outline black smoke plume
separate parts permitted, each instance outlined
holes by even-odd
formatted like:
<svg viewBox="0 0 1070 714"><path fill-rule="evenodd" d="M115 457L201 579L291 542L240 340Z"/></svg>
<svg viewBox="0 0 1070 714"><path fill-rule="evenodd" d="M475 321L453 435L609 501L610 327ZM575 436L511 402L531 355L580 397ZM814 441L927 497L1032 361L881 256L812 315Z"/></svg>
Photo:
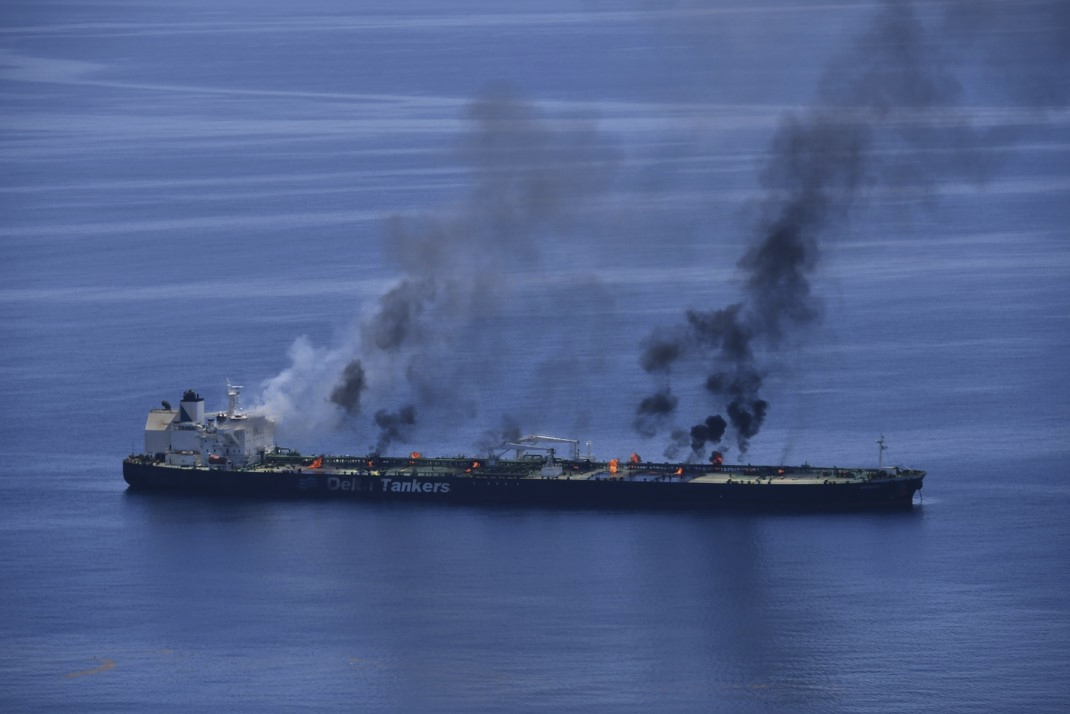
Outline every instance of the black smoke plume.
<svg viewBox="0 0 1070 714"><path fill-rule="evenodd" d="M518 422L512 416L504 415L499 429L488 429L483 432L478 442L477 447L480 452L494 454L502 444L514 442L521 438L521 430Z"/></svg>
<svg viewBox="0 0 1070 714"><path fill-rule="evenodd" d="M416 422L416 415L415 408L411 405L407 405L394 412L390 412L384 409L377 411L374 416L375 425L380 429L378 440L375 449L375 453L382 453L395 441L406 441L412 428Z"/></svg>
<svg viewBox="0 0 1070 714"><path fill-rule="evenodd" d="M634 427L639 433L645 436L654 436L664 422L676 409L678 400L667 388L642 399L638 407Z"/></svg>
<svg viewBox="0 0 1070 714"><path fill-rule="evenodd" d="M339 380L331 391L329 399L349 413L359 413L361 396L366 386L364 370L360 359L354 359L348 363L342 371Z"/></svg>
<svg viewBox="0 0 1070 714"><path fill-rule="evenodd" d="M699 453L703 451L707 443L714 444L719 443L727 427L725 420L720 415L712 415L706 419L704 423L693 426L689 432L691 441L691 448L694 453Z"/></svg>
<svg viewBox="0 0 1070 714"><path fill-rule="evenodd" d="M820 243L846 218L865 187L879 182L882 174L894 172L879 161L873 146L920 141L917 126L928 110L950 104L959 87L939 66L923 28L908 4L888 2L881 4L876 22L854 47L835 58L822 79L818 109L785 116L772 140L771 157L760 176L768 194L758 207L752 243L737 262L742 294L738 301L720 309L686 311L684 324L656 331L644 342L639 364L659 381L697 363L706 370L705 391L724 409L741 455L759 432L770 405L761 395L763 378L780 353L823 315L822 303L810 284L821 259ZM640 402L636 424L643 435L669 420L665 402L656 399L666 388ZM712 440L709 418L688 431L695 455ZM679 444L679 431L674 433L674 446Z"/></svg>

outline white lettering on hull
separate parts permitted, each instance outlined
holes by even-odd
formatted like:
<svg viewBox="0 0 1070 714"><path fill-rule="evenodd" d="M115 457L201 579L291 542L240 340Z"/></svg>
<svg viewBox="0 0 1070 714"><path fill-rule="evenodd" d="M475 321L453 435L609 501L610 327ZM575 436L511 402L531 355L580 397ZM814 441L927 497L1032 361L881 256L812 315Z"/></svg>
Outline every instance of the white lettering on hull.
<svg viewBox="0 0 1070 714"><path fill-rule="evenodd" d="M384 478L382 481L383 491L389 491L395 493L448 493L450 489L450 484L441 482L434 482L422 481L414 478L407 481L403 481L394 479Z"/></svg>
<svg viewBox="0 0 1070 714"><path fill-rule="evenodd" d="M401 480L389 478L381 478L382 492L401 493L411 493L444 494L450 492L450 484L443 482L432 482L414 478L410 480ZM327 486L329 491L355 491L359 490L356 480L351 478L342 478L330 475L327 480Z"/></svg>

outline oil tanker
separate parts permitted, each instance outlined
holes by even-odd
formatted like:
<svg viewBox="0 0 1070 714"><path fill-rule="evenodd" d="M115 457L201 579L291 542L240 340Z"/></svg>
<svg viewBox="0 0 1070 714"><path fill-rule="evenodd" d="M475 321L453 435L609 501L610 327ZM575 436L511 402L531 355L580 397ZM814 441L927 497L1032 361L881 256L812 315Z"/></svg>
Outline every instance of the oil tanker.
<svg viewBox="0 0 1070 714"><path fill-rule="evenodd" d="M602 460L581 456L577 440L535 435L502 444L499 450L480 457L426 457L416 451L406 456L309 456L275 445L275 422L264 416L244 413L238 406L240 387L228 384L228 409L206 416L203 397L188 389L176 410L167 402L149 412L146 422L144 452L126 457L122 471L130 490L182 492L238 497L330 499L512 505L516 506L846 511L911 508L926 475L925 471L884 466L880 457L876 468L729 465L715 452L708 463L668 463L643 461L636 453L625 459ZM883 454L883 437L878 443Z"/></svg>

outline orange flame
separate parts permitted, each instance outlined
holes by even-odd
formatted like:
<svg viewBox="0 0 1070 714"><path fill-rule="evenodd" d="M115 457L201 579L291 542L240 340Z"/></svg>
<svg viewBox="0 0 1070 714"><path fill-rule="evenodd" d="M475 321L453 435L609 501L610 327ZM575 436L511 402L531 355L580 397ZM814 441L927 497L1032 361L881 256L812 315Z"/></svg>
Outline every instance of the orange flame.
<svg viewBox="0 0 1070 714"><path fill-rule="evenodd" d="M322 468L323 464L323 457L318 457L310 464L309 468L313 469L317 469Z"/></svg>
<svg viewBox="0 0 1070 714"><path fill-rule="evenodd" d="M418 459L422 458L422 454L418 451L414 451L410 453L410 459Z"/></svg>
<svg viewBox="0 0 1070 714"><path fill-rule="evenodd" d="M683 475L684 471L682 467L683 466L679 467L678 467L674 474L674 475L681 476Z"/></svg>
<svg viewBox="0 0 1070 714"><path fill-rule="evenodd" d="M609 463L609 470L610 474L616 474L618 471L619 459L613 458Z"/></svg>
<svg viewBox="0 0 1070 714"><path fill-rule="evenodd" d="M630 464L639 464L641 461L641 457L637 453L633 452L630 457Z"/></svg>

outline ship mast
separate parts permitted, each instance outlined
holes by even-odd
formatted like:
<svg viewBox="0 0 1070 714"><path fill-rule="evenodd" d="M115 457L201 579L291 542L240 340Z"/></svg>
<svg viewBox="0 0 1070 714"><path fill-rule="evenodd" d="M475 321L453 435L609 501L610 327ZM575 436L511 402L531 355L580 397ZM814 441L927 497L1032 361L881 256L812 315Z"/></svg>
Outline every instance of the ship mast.
<svg viewBox="0 0 1070 714"><path fill-rule="evenodd" d="M884 435L882 433L880 439L876 442L878 445L878 460L879 468L883 470L883 453L887 448L885 441Z"/></svg>
<svg viewBox="0 0 1070 714"><path fill-rule="evenodd" d="M234 417L239 407L240 392L243 387L240 385L234 385L227 380L226 380L228 404L227 417L232 418Z"/></svg>

